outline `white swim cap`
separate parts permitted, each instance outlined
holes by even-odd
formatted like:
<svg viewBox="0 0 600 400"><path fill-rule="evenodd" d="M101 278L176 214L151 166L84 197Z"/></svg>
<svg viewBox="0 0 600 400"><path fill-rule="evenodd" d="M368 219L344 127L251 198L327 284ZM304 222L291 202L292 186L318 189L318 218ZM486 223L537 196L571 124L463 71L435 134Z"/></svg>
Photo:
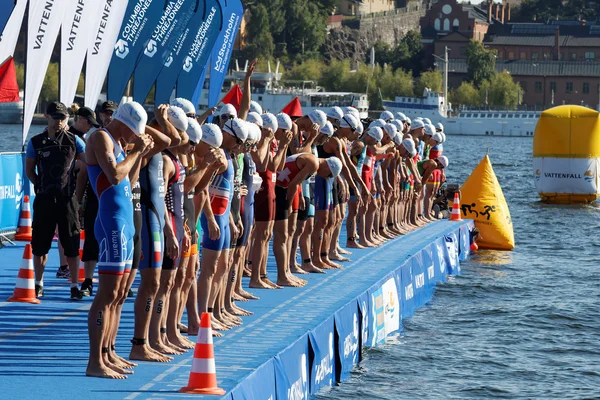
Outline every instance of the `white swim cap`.
<svg viewBox="0 0 600 400"><path fill-rule="evenodd" d="M142 105L136 102L129 102L123 104L117 108L116 112L114 112L113 119L121 122L126 125L129 129L137 135L144 133L147 122L148 116Z"/></svg>
<svg viewBox="0 0 600 400"><path fill-rule="evenodd" d="M263 119L259 113L255 112L251 112L247 115L246 122L255 124L261 127L263 126Z"/></svg>
<svg viewBox="0 0 600 400"><path fill-rule="evenodd" d="M196 111L194 106L192 102L184 98L176 98L171 102L170 106L175 106L181 108L186 114L196 114Z"/></svg>
<svg viewBox="0 0 600 400"><path fill-rule="evenodd" d="M331 107L327 112L327 117L330 118L338 120L341 120L344 115L344 114L343 110L339 107L337 106L333 106L335 107Z"/></svg>
<svg viewBox="0 0 600 400"><path fill-rule="evenodd" d="M332 177L336 177L339 176L342 170L342 162L336 157L331 157L327 159L326 160L326 161L330 169Z"/></svg>
<svg viewBox="0 0 600 400"><path fill-rule="evenodd" d="M396 126L394 124L388 123L383 128L388 135L391 139L398 134L398 130Z"/></svg>
<svg viewBox="0 0 600 400"><path fill-rule="evenodd" d="M416 121L418 120L423 121L423 118L421 117L417 117L413 119Z"/></svg>
<svg viewBox="0 0 600 400"><path fill-rule="evenodd" d="M354 115L350 114L345 114L340 121L340 128L350 128L356 130L360 124L360 120L357 119Z"/></svg>
<svg viewBox="0 0 600 400"><path fill-rule="evenodd" d="M359 123L356 129L356 132L360 135L362 135L364 131L364 127L363 123L359 120Z"/></svg>
<svg viewBox="0 0 600 400"><path fill-rule="evenodd" d="M369 124L369 128L377 127L382 128L384 127L386 123L385 121L381 119L376 119L378 120L374 120Z"/></svg>
<svg viewBox="0 0 600 400"><path fill-rule="evenodd" d="M443 141L443 139L440 133L438 132L437 132L432 135L432 139L438 143L442 143Z"/></svg>
<svg viewBox="0 0 600 400"><path fill-rule="evenodd" d="M248 140L250 140L256 143L261 140L262 132L259 126L254 123L247 123L248 129Z"/></svg>
<svg viewBox="0 0 600 400"><path fill-rule="evenodd" d="M381 119L387 122L394 120L394 115L392 112L388 111L385 111L381 113L379 119Z"/></svg>
<svg viewBox="0 0 600 400"><path fill-rule="evenodd" d="M313 124L317 124L321 130L324 127L327 121L327 116L323 111L319 110L312 110L314 111L310 112L308 116L310 120L311 120Z"/></svg>
<svg viewBox="0 0 600 400"><path fill-rule="evenodd" d="M437 158L437 160L442 166L445 170L448 166L449 162L448 163L448 158L445 156L441 156Z"/></svg>
<svg viewBox="0 0 600 400"><path fill-rule="evenodd" d="M329 136L327 137L332 137L335 131L333 125L330 121L327 121L325 125L320 131L320 133Z"/></svg>
<svg viewBox="0 0 600 400"><path fill-rule="evenodd" d="M287 131L292 129L292 121L289 115L288 115L284 113L278 113L277 118L278 128Z"/></svg>
<svg viewBox="0 0 600 400"><path fill-rule="evenodd" d="M410 118L408 117L406 117L404 121L406 123L409 125L411 125L412 122Z"/></svg>
<svg viewBox="0 0 600 400"><path fill-rule="evenodd" d="M188 126L188 118L185 113L182 109L176 106L170 106L167 112L168 120L177 130L185 132Z"/></svg>
<svg viewBox="0 0 600 400"><path fill-rule="evenodd" d="M423 128L425 125L423 121L421 120L415 119L412 124L411 127L411 131L414 130L421 128Z"/></svg>
<svg viewBox="0 0 600 400"><path fill-rule="evenodd" d="M351 114L358 120L360 120L360 112L354 107L345 107L344 110L345 111L344 114Z"/></svg>
<svg viewBox="0 0 600 400"><path fill-rule="evenodd" d="M440 131L444 131L444 127L442 123L440 122L439 121L436 125L436 129L438 129Z"/></svg>
<svg viewBox="0 0 600 400"><path fill-rule="evenodd" d="M263 123L263 128L270 128L273 132L277 131L278 127L277 117L274 115L270 113L266 113L261 116Z"/></svg>
<svg viewBox="0 0 600 400"><path fill-rule="evenodd" d="M432 121L428 118L422 118L423 121L427 124L432 124Z"/></svg>
<svg viewBox="0 0 600 400"><path fill-rule="evenodd" d="M397 118L395 119L401 120L399 121L404 122L406 119L407 118L406 115L400 112L399 112L396 114Z"/></svg>
<svg viewBox="0 0 600 400"><path fill-rule="evenodd" d="M202 137L202 129L200 125L196 120L195 118L188 117L188 127L186 131L190 141L195 142L193 143L197 144L201 141Z"/></svg>
<svg viewBox="0 0 600 400"><path fill-rule="evenodd" d="M221 116L225 115L229 115L235 117L237 117L237 111L233 105L229 104L224 104L221 108L218 115Z"/></svg>
<svg viewBox="0 0 600 400"><path fill-rule="evenodd" d="M250 104L250 112L255 112L259 114L259 115L263 113L263 111L262 107L259 103L255 101L251 101Z"/></svg>
<svg viewBox="0 0 600 400"><path fill-rule="evenodd" d="M404 127L403 123L398 119L396 119L392 121L391 120L390 124L394 125L398 131L403 131Z"/></svg>
<svg viewBox="0 0 600 400"><path fill-rule="evenodd" d="M248 137L248 126L246 122L238 118L234 118L226 122L223 127L223 131L229 134L233 137L238 139L242 141L246 141Z"/></svg>
<svg viewBox="0 0 600 400"><path fill-rule="evenodd" d="M440 133L442 137L442 142L440 143L442 143L446 142L447 138L445 133L442 131L443 132L438 132Z"/></svg>
<svg viewBox="0 0 600 400"><path fill-rule="evenodd" d="M374 127L367 130L367 135L368 135L373 138L378 142L380 142L382 139L384 134L383 133L382 129L378 127Z"/></svg>
<svg viewBox="0 0 600 400"><path fill-rule="evenodd" d="M424 135L432 136L436 131L435 126L431 124L425 124Z"/></svg>
<svg viewBox="0 0 600 400"><path fill-rule="evenodd" d="M399 146L402 145L403 139L401 134L396 134L392 140L393 140L395 144Z"/></svg>
<svg viewBox="0 0 600 400"><path fill-rule="evenodd" d="M404 139L401 144L407 151L410 155L412 157L414 157L417 153L415 144L413 140L411 139Z"/></svg>
<svg viewBox="0 0 600 400"><path fill-rule="evenodd" d="M222 132L218 125L210 123L206 123L201 126L202 134L201 141L204 142L213 147L218 148L222 145L223 135L222 137Z"/></svg>

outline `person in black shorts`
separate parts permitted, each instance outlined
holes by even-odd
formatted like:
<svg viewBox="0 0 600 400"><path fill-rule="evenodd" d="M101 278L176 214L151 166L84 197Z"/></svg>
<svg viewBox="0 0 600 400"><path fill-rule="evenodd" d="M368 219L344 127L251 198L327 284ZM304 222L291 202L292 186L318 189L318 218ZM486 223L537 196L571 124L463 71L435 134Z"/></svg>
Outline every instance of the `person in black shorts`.
<svg viewBox="0 0 600 400"><path fill-rule="evenodd" d="M85 163L85 144L82 139L74 135L67 130L68 113L65 104L54 102L47 107L45 116L48 122L47 128L42 133L35 136L29 141L26 154L26 173L29 180L33 183L36 196L33 203L32 240L32 249L34 257L35 281L36 297L43 297L43 275L57 224L60 237L72 277L77 277L79 268L79 225L75 195L75 164L77 155ZM76 278L75 283L71 283L71 300L82 300Z"/></svg>

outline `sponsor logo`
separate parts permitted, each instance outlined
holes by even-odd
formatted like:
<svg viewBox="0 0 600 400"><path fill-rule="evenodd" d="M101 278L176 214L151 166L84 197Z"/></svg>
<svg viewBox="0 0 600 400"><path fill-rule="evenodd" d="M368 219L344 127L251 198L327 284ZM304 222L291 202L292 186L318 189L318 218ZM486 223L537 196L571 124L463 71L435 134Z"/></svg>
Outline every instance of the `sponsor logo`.
<svg viewBox="0 0 600 400"><path fill-rule="evenodd" d="M353 318L353 331L344 338L344 358L348 358L351 354L352 355L356 354L358 347L358 339L359 341L358 335L359 333L358 318L356 313L354 313Z"/></svg>
<svg viewBox="0 0 600 400"><path fill-rule="evenodd" d="M539 181L541 178L541 173L539 169L536 169L535 173L535 177L536 181Z"/></svg>
<svg viewBox="0 0 600 400"><path fill-rule="evenodd" d="M122 39L127 42L135 46L140 34L148 19L146 14L153 0L138 0L133 9L131 14L121 32Z"/></svg>
<svg viewBox="0 0 600 400"><path fill-rule="evenodd" d="M419 289L423 287L425 282L424 273L421 273L415 276L415 285L417 289Z"/></svg>
<svg viewBox="0 0 600 400"><path fill-rule="evenodd" d="M408 300L412 299L414 295L414 291L412 283L411 283L406 286L405 287L405 299Z"/></svg>
<svg viewBox="0 0 600 400"><path fill-rule="evenodd" d="M234 26L236 26L240 18L236 13L232 13L228 21L227 28L225 34L223 38L223 42L217 56L214 69L219 73L223 73L228 64L229 55L231 54L231 48L234 37Z"/></svg>
<svg viewBox="0 0 600 400"><path fill-rule="evenodd" d="M571 173L549 173L548 172L544 173L544 178L564 179L582 179L582 175L581 174Z"/></svg>
<svg viewBox="0 0 600 400"><path fill-rule="evenodd" d="M128 42L122 39L120 39L116 42L115 47L115 55L121 59L125 59L129 53Z"/></svg>
<svg viewBox="0 0 600 400"><path fill-rule="evenodd" d="M316 372L315 381L318 385L323 381L329 376L330 385L332 380L333 366L333 354L334 356L333 347L333 334L334 333L330 332L329 337L329 352L322 358L320 362L316 367Z"/></svg>
<svg viewBox="0 0 600 400"><path fill-rule="evenodd" d="M431 280L433 279L435 274L434 270L434 266L432 265L427 268L428 275L428 279Z"/></svg>
<svg viewBox="0 0 600 400"><path fill-rule="evenodd" d="M193 65L192 58L189 56L187 56L184 62L183 70L189 73L193 67Z"/></svg>
<svg viewBox="0 0 600 400"><path fill-rule="evenodd" d="M151 58L157 53L158 48L156 40L150 39L147 44L145 49L144 52L145 55Z"/></svg>
<svg viewBox="0 0 600 400"><path fill-rule="evenodd" d="M96 37L94 41L93 49L92 51L92 55L98 55L101 46L108 22L108 19L110 15L113 0L106 0L103 11L102 10L102 15Z"/></svg>
<svg viewBox="0 0 600 400"><path fill-rule="evenodd" d="M177 14L185 0L179 0L175 1L169 1L161 17L157 26L154 30L152 35L152 39L156 42L160 42L164 46L166 41L169 37L173 29L177 22ZM150 55L146 53L151 58L154 54Z"/></svg>
<svg viewBox="0 0 600 400"><path fill-rule="evenodd" d="M164 67L170 67L173 61L173 57L174 56L170 55L169 56L164 64Z"/></svg>
<svg viewBox="0 0 600 400"><path fill-rule="evenodd" d="M46 32L47 27L52 13L55 1L53 0L46 0L36 34L33 41L34 43L33 49L37 50L41 48L42 45L45 38Z"/></svg>
<svg viewBox="0 0 600 400"><path fill-rule="evenodd" d="M595 178L595 174L590 170L587 170L584 174L584 180L588 182L592 182Z"/></svg>
<svg viewBox="0 0 600 400"><path fill-rule="evenodd" d="M76 6L75 12L71 26L70 32L68 33L66 51L70 51L74 49L76 39L84 8L85 4L85 0L78 0Z"/></svg>
<svg viewBox="0 0 600 400"><path fill-rule="evenodd" d="M395 305L396 307L394 296L392 292L390 292L389 295L389 302L386 306L385 310L386 314L392 315L395 311Z"/></svg>
<svg viewBox="0 0 600 400"><path fill-rule="evenodd" d="M304 400L307 396L306 390L307 386L307 358L306 354L302 354L300 362L301 372L301 377L295 382L291 386L287 391L287 396L288 400Z"/></svg>
<svg viewBox="0 0 600 400"><path fill-rule="evenodd" d="M206 21L203 22L198 30L194 41L191 47L185 60L184 67L184 71L189 72L193 67L192 60L198 61L203 54L206 47L208 43L208 39L207 34L216 13L216 8L212 7Z"/></svg>

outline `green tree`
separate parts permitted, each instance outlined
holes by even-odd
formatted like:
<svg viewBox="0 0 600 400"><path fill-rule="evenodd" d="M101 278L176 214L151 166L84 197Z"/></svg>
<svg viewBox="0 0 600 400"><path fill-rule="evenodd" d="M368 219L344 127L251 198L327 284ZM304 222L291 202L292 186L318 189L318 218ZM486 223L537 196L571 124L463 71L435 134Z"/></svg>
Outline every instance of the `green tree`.
<svg viewBox="0 0 600 400"><path fill-rule="evenodd" d="M350 73L350 64L349 60L338 61L336 60L332 60L331 64L323 70L323 75L322 73L320 84L324 87L329 91L340 91L344 90L344 85L346 81L347 77Z"/></svg>
<svg viewBox="0 0 600 400"><path fill-rule="evenodd" d="M467 106L473 106L481 104L480 94L476 87L472 83L463 81L459 87L450 93L450 101L454 107Z"/></svg>
<svg viewBox="0 0 600 400"><path fill-rule="evenodd" d="M381 109L382 106L381 99L392 99L396 96L414 96L413 83L413 77L411 73L401 69L393 71L390 67L386 68L377 67L375 71L375 87L370 91L369 95L370 107L373 109ZM382 96L378 96L380 92Z"/></svg>
<svg viewBox="0 0 600 400"><path fill-rule="evenodd" d="M244 38L247 44L244 50L248 59L253 58L270 59L273 55L275 48L270 28L270 21L269 14L266 7L262 4L257 4L251 11L251 17L249 22L246 27L245 37Z"/></svg>
<svg viewBox="0 0 600 400"><path fill-rule="evenodd" d="M56 101L58 98L58 85L59 67L58 63L49 63L41 90L39 99L47 102Z"/></svg>
<svg viewBox="0 0 600 400"><path fill-rule="evenodd" d="M415 87L415 93L422 94L425 88L429 88L434 91L439 92L443 92L443 77L441 71L431 70L430 71L426 71L421 74Z"/></svg>
<svg viewBox="0 0 600 400"><path fill-rule="evenodd" d="M290 71L285 74L285 79L290 80L296 80L300 81L309 80L320 81L326 67L326 65L321 61L314 59L308 59L302 63L294 65L294 67Z"/></svg>
<svg viewBox="0 0 600 400"><path fill-rule="evenodd" d="M496 58L497 53L496 50L491 50L485 49L482 43L472 40L471 40L466 49L467 65L467 79L476 85L480 85L483 81L491 79L495 72Z"/></svg>
<svg viewBox="0 0 600 400"><path fill-rule="evenodd" d="M517 107L519 99L519 94L521 91L519 84L515 82L510 74L506 71L493 75L489 83L489 89L488 100L490 105L495 106L500 106Z"/></svg>

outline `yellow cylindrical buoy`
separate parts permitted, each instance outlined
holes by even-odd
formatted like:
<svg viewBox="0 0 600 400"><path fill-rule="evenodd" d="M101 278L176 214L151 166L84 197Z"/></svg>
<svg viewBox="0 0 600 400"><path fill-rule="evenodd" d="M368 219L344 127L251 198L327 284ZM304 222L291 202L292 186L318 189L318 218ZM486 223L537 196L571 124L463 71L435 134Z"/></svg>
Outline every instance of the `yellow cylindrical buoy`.
<svg viewBox="0 0 600 400"><path fill-rule="evenodd" d="M588 203L596 200L600 195L598 177L600 158L600 115L596 110L574 105L564 105L547 110L542 113L535 130L533 144L533 169L536 188L543 202L554 204L567 204Z"/></svg>

